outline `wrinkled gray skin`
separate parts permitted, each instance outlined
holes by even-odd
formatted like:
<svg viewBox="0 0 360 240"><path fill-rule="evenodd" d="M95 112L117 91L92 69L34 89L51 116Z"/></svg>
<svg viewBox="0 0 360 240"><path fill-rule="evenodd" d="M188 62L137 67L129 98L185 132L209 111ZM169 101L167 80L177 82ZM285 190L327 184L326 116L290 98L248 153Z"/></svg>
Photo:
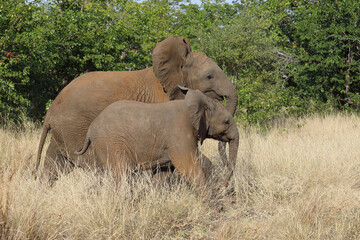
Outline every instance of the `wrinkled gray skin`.
<svg viewBox="0 0 360 240"><path fill-rule="evenodd" d="M61 171L71 170L73 164L77 161L74 152L82 146L88 129L91 123L100 113L104 109L112 103L119 100L131 100L143 102L164 102L170 100L169 95L177 85L198 89L210 97L216 99L227 99L227 108L232 115L237 105L237 94L234 86L218 66L204 54L192 52L188 40L181 37L170 37L157 44L153 52L153 67L142 70L136 71L90 72L75 79L62 90L52 103L45 117L43 129L38 149L36 168L37 173L40 163L42 150L47 134L51 133L51 141L46 153L44 165L44 174L55 180L59 169Z"/></svg>
<svg viewBox="0 0 360 240"><path fill-rule="evenodd" d="M106 108L94 120L89 127L83 147L74 153L81 155L88 151L93 151L101 165L105 166L113 172L115 177L120 177L124 174L131 172L127 170L137 169L141 170L150 169L170 160L180 174L196 188L206 186L206 175L199 161L198 141L202 142L207 138L211 138L229 143L229 157L230 161L228 165L229 174L226 181L231 177L236 163L239 140L239 134L233 117L219 102L208 97L198 90L190 90L181 88L177 95L186 93L185 100L176 100L168 102L151 104L132 101L117 101Z"/></svg>

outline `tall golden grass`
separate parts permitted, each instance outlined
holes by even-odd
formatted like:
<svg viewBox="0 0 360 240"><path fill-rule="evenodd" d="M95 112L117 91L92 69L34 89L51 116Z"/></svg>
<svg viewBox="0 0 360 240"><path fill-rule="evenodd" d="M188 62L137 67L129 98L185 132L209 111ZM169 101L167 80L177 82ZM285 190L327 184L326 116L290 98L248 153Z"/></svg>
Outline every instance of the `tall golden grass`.
<svg viewBox="0 0 360 240"><path fill-rule="evenodd" d="M6 127L0 128L0 239L360 239L360 118L356 116L344 116L335 115L324 117L313 117L300 120L296 123L279 125L267 133L262 133L252 129L239 129L241 137L239 154L236 171L231 183L235 190L235 195L223 195L224 211L219 212L201 198L184 182L172 175L170 182L143 172L117 183L109 174L99 174L78 169L67 175L61 175L60 179L51 187L46 183L34 179L32 173L40 131L33 123L26 123L22 130ZM201 149L215 164L215 174L221 178L226 174L220 162L217 151L217 143L207 139Z"/></svg>

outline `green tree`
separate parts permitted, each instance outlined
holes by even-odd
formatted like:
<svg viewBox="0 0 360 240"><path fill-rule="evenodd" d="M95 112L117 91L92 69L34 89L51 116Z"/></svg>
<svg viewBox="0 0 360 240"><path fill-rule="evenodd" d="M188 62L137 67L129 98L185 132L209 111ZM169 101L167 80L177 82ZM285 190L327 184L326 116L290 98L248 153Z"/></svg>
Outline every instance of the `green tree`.
<svg viewBox="0 0 360 240"><path fill-rule="evenodd" d="M241 5L237 4L235 5L227 3L223 1L209 1L203 0L201 4L202 5L192 4L190 0L189 0L178 4L180 5L176 7L172 6L176 10L173 15L175 21L174 22L173 31L175 35L182 35L187 37L191 42L194 49L201 49L201 45L199 43L199 37L201 32L206 32L208 33L215 29L220 28L225 25L232 21L233 18L238 14L242 7ZM175 1L176 5L179 3Z"/></svg>
<svg viewBox="0 0 360 240"><path fill-rule="evenodd" d="M360 87L360 22L359 18L360 12L360 2L355 0L343 1L299 1L293 11L294 21L293 43L295 55L298 60L293 66L293 72L294 78L287 84L296 88L300 97L314 99L323 103L332 102L334 106L359 106L360 102L360 97L359 95Z"/></svg>
<svg viewBox="0 0 360 240"><path fill-rule="evenodd" d="M359 56L360 30L359 25L360 3L354 0L344 1L333 0L329 1L318 1L302 0L298 1L288 0L279 1L244 1L251 9L253 14L265 14L271 22L270 31L276 33L277 39L277 46L283 51L291 54L291 60L287 67L288 72L285 87L295 93L305 104L310 101L314 104L307 104L308 111L321 111L325 108L336 108L359 109Z"/></svg>
<svg viewBox="0 0 360 240"><path fill-rule="evenodd" d="M27 48L25 40L20 36L27 35L36 28L36 22L33 17L41 10L36 4L36 1L30 4L26 4L25 0L16 0L8 1L2 0L0 6L0 109L1 115L7 114L11 118L18 118L23 114L27 114L27 110L30 105L30 100L27 95L21 90L28 85L30 78L30 67L28 64L28 57L22 49Z"/></svg>

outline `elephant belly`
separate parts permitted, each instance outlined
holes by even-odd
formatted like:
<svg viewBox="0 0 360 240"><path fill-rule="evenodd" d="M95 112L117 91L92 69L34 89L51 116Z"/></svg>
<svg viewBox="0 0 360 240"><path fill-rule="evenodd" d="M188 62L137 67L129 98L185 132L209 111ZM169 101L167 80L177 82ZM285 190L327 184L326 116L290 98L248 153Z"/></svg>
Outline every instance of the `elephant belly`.
<svg viewBox="0 0 360 240"><path fill-rule="evenodd" d="M128 155L131 160L130 160L134 165L135 168L143 170L152 169L159 165L161 165L165 163L170 161L170 159L169 155L168 155L165 147L160 145L151 144L145 145L147 146L140 147L140 143L139 146L134 147L134 151Z"/></svg>
<svg viewBox="0 0 360 240"><path fill-rule="evenodd" d="M161 143L157 140L149 142L139 140L135 138L131 139L129 137L125 139L125 138L117 136L116 139L109 137L105 137L97 138L93 143L96 153L96 154L103 164L109 164L113 166L119 167L125 167L125 166L140 170L155 169L158 165L162 165L161 166L170 161L170 158L165 147L165 143Z"/></svg>
<svg viewBox="0 0 360 240"><path fill-rule="evenodd" d="M168 154L164 152L164 154L160 156L155 156L151 159L148 159L149 161L143 161L137 165L137 168L140 170L146 170L159 168L159 169L171 167L171 162L170 158ZM145 160L145 158L143 159Z"/></svg>

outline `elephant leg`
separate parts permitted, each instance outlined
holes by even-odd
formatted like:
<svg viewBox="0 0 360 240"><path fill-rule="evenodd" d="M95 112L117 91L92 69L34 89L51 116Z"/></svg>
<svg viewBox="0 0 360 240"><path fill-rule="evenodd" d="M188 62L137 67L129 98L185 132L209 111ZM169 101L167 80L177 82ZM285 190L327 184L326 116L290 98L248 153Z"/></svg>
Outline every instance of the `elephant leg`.
<svg viewBox="0 0 360 240"><path fill-rule="evenodd" d="M228 161L226 153L226 142L219 141L218 144L218 149L219 153L222 163L224 166L228 166Z"/></svg>
<svg viewBox="0 0 360 240"><path fill-rule="evenodd" d="M175 170L175 168L170 159L169 160L163 161L159 161L151 170L153 175L163 172L174 172Z"/></svg>
<svg viewBox="0 0 360 240"><path fill-rule="evenodd" d="M105 166L111 172L116 182L120 182L122 177L126 177L131 175L132 171L133 169L134 171L133 163L132 165L130 159L125 153L121 154L120 154L116 152L116 148L100 148L98 145L95 149L96 155L104 167Z"/></svg>
<svg viewBox="0 0 360 240"><path fill-rule="evenodd" d="M198 152L198 157L200 160L201 165L204 171L205 175L207 179L209 178L213 169L213 165L209 158L205 155L199 151Z"/></svg>
<svg viewBox="0 0 360 240"><path fill-rule="evenodd" d="M74 165L64 156L62 154L60 150L57 145L56 141L52 138L50 142L49 146L47 150L44 162L44 168L42 176L42 178L47 177L49 181L51 184L56 180L58 179L59 175L59 173L67 173L71 171L73 169Z"/></svg>
<svg viewBox="0 0 360 240"><path fill-rule="evenodd" d="M175 167L172 163L169 157L165 157L167 158L158 159L156 164L152 166L151 170L152 176L153 179L158 182L166 183L171 184L176 178L178 181L178 178L173 175L174 170L175 172Z"/></svg>
<svg viewBox="0 0 360 240"><path fill-rule="evenodd" d="M159 163L155 166L152 169L152 174L154 175L163 172L173 172L175 171L175 167L171 161L172 160L168 160L166 161L159 161ZM206 177L210 176L213 166L213 165L209 158L199 151L197 156L200 161L200 162L205 173Z"/></svg>
<svg viewBox="0 0 360 240"><path fill-rule="evenodd" d="M205 174L200 162L200 161L197 157L196 151L175 151L171 153L170 154L172 163L174 164L175 168L179 174L185 178L188 182L198 190L202 190L203 187L207 187L206 183L207 183ZM201 191L201 193L206 193L202 191Z"/></svg>

